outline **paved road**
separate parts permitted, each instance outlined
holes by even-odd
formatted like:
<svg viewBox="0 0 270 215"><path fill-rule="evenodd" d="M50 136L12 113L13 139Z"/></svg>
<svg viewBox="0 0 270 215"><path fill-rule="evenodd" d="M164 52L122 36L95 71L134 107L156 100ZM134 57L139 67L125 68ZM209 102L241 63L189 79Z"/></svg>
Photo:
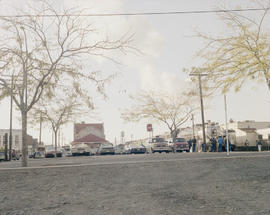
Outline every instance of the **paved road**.
<svg viewBox="0 0 270 215"><path fill-rule="evenodd" d="M270 173L269 169L270 153L233 153L228 159L224 153L194 153L143 155L103 156L95 157L81 157L53 159L30 160L28 169L19 168L21 162L0 163L0 214L98 214L127 215L144 214L148 215L167 214L255 214L270 214Z"/></svg>

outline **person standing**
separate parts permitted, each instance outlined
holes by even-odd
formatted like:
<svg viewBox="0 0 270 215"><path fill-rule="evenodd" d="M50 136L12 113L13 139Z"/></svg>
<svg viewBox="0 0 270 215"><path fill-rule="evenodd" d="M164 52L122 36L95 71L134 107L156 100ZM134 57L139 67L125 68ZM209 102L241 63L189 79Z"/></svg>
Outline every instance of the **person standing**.
<svg viewBox="0 0 270 215"><path fill-rule="evenodd" d="M258 148L258 151L261 152L262 145L262 141L260 140L258 140L257 144Z"/></svg>
<svg viewBox="0 0 270 215"><path fill-rule="evenodd" d="M224 142L224 140L222 136L219 136L218 139L217 143L218 141L218 152L222 152L222 146Z"/></svg>
<svg viewBox="0 0 270 215"><path fill-rule="evenodd" d="M247 152L248 150L249 142L246 138L244 145L245 143L246 149Z"/></svg>
<svg viewBox="0 0 270 215"><path fill-rule="evenodd" d="M211 145L211 152L216 152L216 144L217 142L215 138L214 137L210 139Z"/></svg>
<svg viewBox="0 0 270 215"><path fill-rule="evenodd" d="M188 141L189 148L189 152L192 152L192 141L191 137Z"/></svg>
<svg viewBox="0 0 270 215"><path fill-rule="evenodd" d="M197 141L194 135L192 142L192 151L195 152L196 152L196 147Z"/></svg>

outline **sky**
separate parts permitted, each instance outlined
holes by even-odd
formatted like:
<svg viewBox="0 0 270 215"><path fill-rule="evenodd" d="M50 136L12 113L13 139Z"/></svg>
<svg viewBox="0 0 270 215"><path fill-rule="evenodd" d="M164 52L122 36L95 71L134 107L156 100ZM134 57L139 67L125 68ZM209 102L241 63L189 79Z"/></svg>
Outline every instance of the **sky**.
<svg viewBox="0 0 270 215"><path fill-rule="evenodd" d="M85 64L91 68L99 68L106 74L117 73L115 79L106 86L107 100L93 91L93 96L96 109L94 118L90 119L84 118L76 120L78 122L85 121L89 123L103 122L104 124L106 138L111 142L120 141L120 132L124 131L126 140L142 138L147 137L146 124L153 122L154 134L168 132L165 126L149 120L133 123L124 122L121 118L121 112L132 105L129 95L134 95L137 91L151 89L172 92L178 90L183 92L190 84L189 76L182 69L201 65L201 60L194 55L203 47L203 41L195 36L197 31L213 35L218 35L226 33L226 29L216 14L186 14L184 15L134 16L102 17L95 17L85 18L94 23L100 32L114 38L118 38L128 32L134 34L133 44L141 53L129 53L115 56L122 65L116 65L104 59L94 59ZM226 7L227 8L254 7L254 1L234 0L205 0L201 1L193 0L146 0L64 0L62 1L53 1L56 8L76 6L80 8L87 8L87 13L119 13L176 11L209 10ZM270 121L269 109L270 105L270 93L265 84L248 82L237 94L232 91L227 93L228 117L236 121L247 120ZM204 101L206 106L205 115L206 120L224 123L225 119L224 106L224 98L221 94ZM12 7L16 6L17 8L26 7L25 1L15 0L1 0L0 14L15 13ZM0 128L9 128L9 98L0 102ZM61 144L69 144L73 139L73 123L69 123L61 128ZM52 134L49 126L43 127L42 140L47 144L51 144ZM19 113L15 109L14 128L20 128ZM31 128L28 133L35 137L39 137L38 128ZM201 123L200 112L195 112L195 123ZM249 16L257 16L258 12L244 13ZM190 126L190 121L184 126ZM268 1L260 1L264 4Z"/></svg>

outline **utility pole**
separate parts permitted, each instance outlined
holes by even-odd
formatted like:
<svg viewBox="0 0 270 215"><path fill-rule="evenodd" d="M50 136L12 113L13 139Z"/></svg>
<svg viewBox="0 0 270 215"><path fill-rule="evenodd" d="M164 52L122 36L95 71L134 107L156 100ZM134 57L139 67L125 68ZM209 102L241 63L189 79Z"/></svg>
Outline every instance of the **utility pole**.
<svg viewBox="0 0 270 215"><path fill-rule="evenodd" d="M4 138L4 147L5 161L8 161L8 133L5 133Z"/></svg>
<svg viewBox="0 0 270 215"><path fill-rule="evenodd" d="M191 117L192 123L192 130L193 138L195 136L194 123L194 114L191 114L192 119Z"/></svg>
<svg viewBox="0 0 270 215"><path fill-rule="evenodd" d="M59 149L61 145L60 140L60 135L61 129L60 131L60 127L59 125L58 136L58 147Z"/></svg>
<svg viewBox="0 0 270 215"><path fill-rule="evenodd" d="M205 147L204 146L204 151L206 151L206 142L205 125L204 113L203 98L202 92L201 77L203 76L207 76L207 74L202 74L201 72L197 72L195 73L191 73L188 75L193 76L198 76L199 84L200 101L201 110L202 124L203 141L203 143Z"/></svg>
<svg viewBox="0 0 270 215"><path fill-rule="evenodd" d="M12 114L13 110L13 85L14 77L12 73L11 80L10 96L10 122L9 137L9 160L13 159L12 158L12 119L13 115L12 117L13 113Z"/></svg>
<svg viewBox="0 0 270 215"><path fill-rule="evenodd" d="M40 113L40 125L39 138L39 144L41 147L41 141L42 127L42 113Z"/></svg>
<svg viewBox="0 0 270 215"><path fill-rule="evenodd" d="M226 138L227 152L227 156L229 156L229 144L228 133L228 129L227 114L227 105L226 96L224 93L224 98L225 112L225 116L226 130Z"/></svg>

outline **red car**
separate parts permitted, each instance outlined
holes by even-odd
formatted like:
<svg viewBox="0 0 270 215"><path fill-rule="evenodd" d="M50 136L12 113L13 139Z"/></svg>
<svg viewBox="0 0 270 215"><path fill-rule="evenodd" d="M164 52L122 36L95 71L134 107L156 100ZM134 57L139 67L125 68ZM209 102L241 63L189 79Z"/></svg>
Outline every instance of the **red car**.
<svg viewBox="0 0 270 215"><path fill-rule="evenodd" d="M173 151L176 152L182 152L184 151L189 152L189 145L185 138L176 138L174 142L173 143Z"/></svg>

